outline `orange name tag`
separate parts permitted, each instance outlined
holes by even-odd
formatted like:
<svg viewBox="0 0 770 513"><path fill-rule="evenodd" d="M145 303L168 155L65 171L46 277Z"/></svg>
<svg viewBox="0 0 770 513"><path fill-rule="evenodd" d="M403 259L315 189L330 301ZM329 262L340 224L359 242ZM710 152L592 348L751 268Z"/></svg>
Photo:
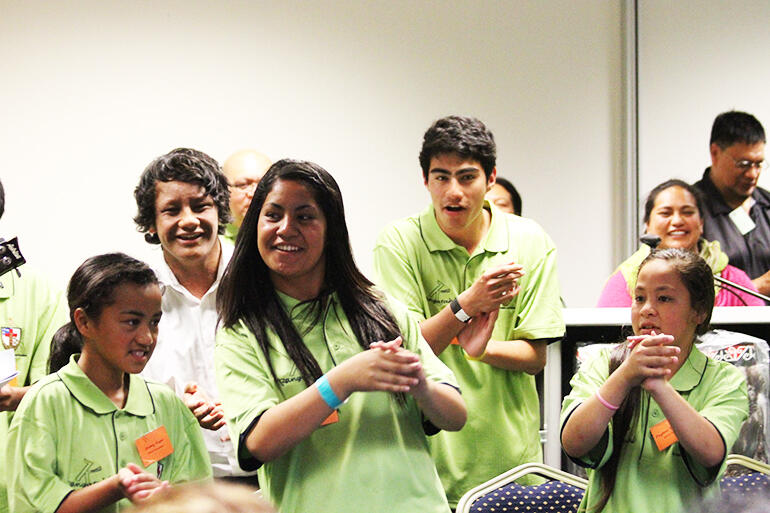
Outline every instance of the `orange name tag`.
<svg viewBox="0 0 770 513"><path fill-rule="evenodd" d="M141 459L144 466L146 467L160 460L173 453L174 450L164 425L154 430L139 438L135 442Z"/></svg>
<svg viewBox="0 0 770 513"><path fill-rule="evenodd" d="M339 414L338 410L334 410L321 424L321 426L324 426L335 423L339 421Z"/></svg>
<svg viewBox="0 0 770 513"><path fill-rule="evenodd" d="M18 387L18 379L19 378L15 377L7 384L11 387Z"/></svg>
<svg viewBox="0 0 770 513"><path fill-rule="evenodd" d="M667 419L666 419L651 427L650 431L660 452L662 451L674 443L678 441L678 439L669 422Z"/></svg>

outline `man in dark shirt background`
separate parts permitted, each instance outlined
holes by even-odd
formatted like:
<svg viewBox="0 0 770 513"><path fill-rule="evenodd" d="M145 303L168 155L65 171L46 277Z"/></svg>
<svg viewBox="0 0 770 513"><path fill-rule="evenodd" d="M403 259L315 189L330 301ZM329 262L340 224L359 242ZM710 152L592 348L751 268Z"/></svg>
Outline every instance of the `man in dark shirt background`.
<svg viewBox="0 0 770 513"><path fill-rule="evenodd" d="M703 236L708 240L718 240L729 257L730 263L746 272L758 290L765 295L770 294L770 192L756 186L761 172L767 167L764 154L766 139L762 125L753 115L744 112L730 111L718 115L713 124L710 141L710 153L712 165L706 169L701 180L693 184L704 193L705 201L704 224Z"/></svg>

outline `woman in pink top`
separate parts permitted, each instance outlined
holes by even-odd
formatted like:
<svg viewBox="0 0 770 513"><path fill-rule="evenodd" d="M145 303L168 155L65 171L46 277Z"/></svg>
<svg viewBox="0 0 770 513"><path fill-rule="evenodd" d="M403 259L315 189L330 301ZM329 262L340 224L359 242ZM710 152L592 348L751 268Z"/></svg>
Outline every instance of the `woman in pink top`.
<svg viewBox="0 0 770 513"><path fill-rule="evenodd" d="M703 228L703 220L700 213L702 209L702 200L699 191L689 184L681 180L673 179L662 183L654 188L646 198L644 219L645 225L645 233L656 235L661 239L658 248L680 248L699 253L709 265L715 274L725 279L752 290L756 289L744 271L730 265L728 257L721 249L718 241L710 242L702 238ZM638 266L650 252L648 245L642 245L639 250L620 265L607 281L598 302L597 307L630 307L632 303L631 291L635 286ZM715 284L716 290L715 306L764 306L764 301L731 287Z"/></svg>

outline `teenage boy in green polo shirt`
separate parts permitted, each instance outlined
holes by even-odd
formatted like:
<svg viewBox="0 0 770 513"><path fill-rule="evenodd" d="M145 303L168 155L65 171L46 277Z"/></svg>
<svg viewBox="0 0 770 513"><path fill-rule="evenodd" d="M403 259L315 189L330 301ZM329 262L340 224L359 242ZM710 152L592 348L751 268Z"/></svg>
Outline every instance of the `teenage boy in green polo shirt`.
<svg viewBox="0 0 770 513"><path fill-rule="evenodd" d="M545 367L547 342L563 337L564 331L556 266L556 250L550 238L535 221L500 212L483 199L495 182L496 147L492 133L476 118L452 116L436 121L425 134L420 159L425 184L433 203L422 213L394 223L381 232L374 251L374 263L381 287L405 303L411 312L420 319L421 332L435 353L455 373L468 408L468 420L461 432L441 432L430 439L431 450L451 506L455 507L460 497L471 488L519 464L541 460L539 408L534 376Z"/></svg>
<svg viewBox="0 0 770 513"><path fill-rule="evenodd" d="M18 374L14 380L0 387L0 455L5 455L8 428L14 412L31 385L47 374L47 363L51 338L58 328L68 320L67 306L61 291L51 284L47 278L26 264L20 270L21 277L14 271L7 272L0 279L0 351L13 351L13 357ZM8 513L7 494L5 478L0 475L0 513ZM5 190L0 182L0 217L4 215L5 199Z"/></svg>

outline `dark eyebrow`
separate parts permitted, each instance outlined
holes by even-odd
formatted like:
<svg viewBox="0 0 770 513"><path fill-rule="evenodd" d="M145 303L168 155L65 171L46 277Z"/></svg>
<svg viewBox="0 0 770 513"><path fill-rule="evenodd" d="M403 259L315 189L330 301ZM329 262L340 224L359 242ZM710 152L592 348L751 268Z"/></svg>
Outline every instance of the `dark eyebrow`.
<svg viewBox="0 0 770 513"><path fill-rule="evenodd" d="M144 313L140 311L132 310L124 310L120 312L123 315L132 315L142 317L144 317Z"/></svg>
<svg viewBox="0 0 770 513"><path fill-rule="evenodd" d="M474 172L482 172L478 168L472 167L463 168L456 171L455 174L459 175L460 174L464 174ZM429 173L437 173L451 175L452 173L446 169L440 168L434 168L429 171Z"/></svg>
<svg viewBox="0 0 770 513"><path fill-rule="evenodd" d="M295 211L309 209L314 209L316 208L313 204L307 203L309 204L302 204L298 206L294 209ZM282 210L287 210L284 206L277 203L271 202L264 204L264 206L270 207Z"/></svg>

